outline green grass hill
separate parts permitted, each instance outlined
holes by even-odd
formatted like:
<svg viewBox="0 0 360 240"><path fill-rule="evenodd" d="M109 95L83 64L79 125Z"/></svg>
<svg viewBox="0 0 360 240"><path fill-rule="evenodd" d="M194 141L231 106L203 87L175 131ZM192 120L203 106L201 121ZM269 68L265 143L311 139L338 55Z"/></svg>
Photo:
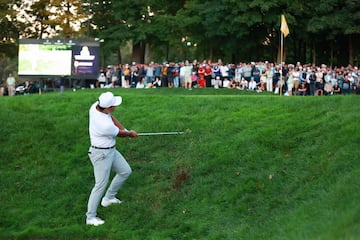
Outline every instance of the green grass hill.
<svg viewBox="0 0 360 240"><path fill-rule="evenodd" d="M123 96L123 103L113 113L126 128L142 132L187 131L181 135L144 136L133 139L125 138L117 139L117 147L123 154L134 171L117 196L124 201L121 205L105 208L99 207L97 214L107 222L103 225L96 227L85 225L85 214L89 195L94 182L92 167L87 155L89 146L88 125L88 109L104 89L87 89L83 90L12 97L0 97L0 154L1 158L0 173L1 178L0 205L0 239L137 239L141 240L234 239L355 240L360 239L360 96L284 97L226 89L119 89L111 89L115 94Z"/></svg>

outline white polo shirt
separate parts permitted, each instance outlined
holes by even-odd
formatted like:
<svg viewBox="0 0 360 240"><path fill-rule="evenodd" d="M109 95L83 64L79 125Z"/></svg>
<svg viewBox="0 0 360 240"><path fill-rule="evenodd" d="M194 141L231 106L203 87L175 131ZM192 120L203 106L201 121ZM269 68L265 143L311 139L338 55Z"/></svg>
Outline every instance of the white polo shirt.
<svg viewBox="0 0 360 240"><path fill-rule="evenodd" d="M116 143L116 137L119 132L119 128L115 126L111 118L111 113L106 114L101 112L96 109L98 102L95 102L91 107L89 111L89 132L91 145L102 148L113 147Z"/></svg>

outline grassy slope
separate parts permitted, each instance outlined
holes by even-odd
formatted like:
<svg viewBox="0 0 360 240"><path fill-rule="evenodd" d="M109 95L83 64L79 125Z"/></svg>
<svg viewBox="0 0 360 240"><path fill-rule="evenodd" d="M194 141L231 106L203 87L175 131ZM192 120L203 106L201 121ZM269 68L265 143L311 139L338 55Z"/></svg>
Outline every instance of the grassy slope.
<svg viewBox="0 0 360 240"><path fill-rule="evenodd" d="M195 89L191 91L183 89L117 89L113 91L123 96L124 101L114 114L127 127L142 132L192 130L187 135L143 137L118 140L118 147L128 160L134 172L118 195L125 201L122 205L98 210L98 214L106 220L106 224L96 228L84 225L87 199L93 183L92 168L86 154L89 144L87 128L88 108L99 95L100 90L86 90L75 92L0 98L2 109L0 116L1 127L0 142L1 165L0 222L0 238L125 239L360 239L360 208L358 201L360 194L359 128L360 110L358 96L307 97L282 97L267 95L240 95L240 91L205 89Z"/></svg>

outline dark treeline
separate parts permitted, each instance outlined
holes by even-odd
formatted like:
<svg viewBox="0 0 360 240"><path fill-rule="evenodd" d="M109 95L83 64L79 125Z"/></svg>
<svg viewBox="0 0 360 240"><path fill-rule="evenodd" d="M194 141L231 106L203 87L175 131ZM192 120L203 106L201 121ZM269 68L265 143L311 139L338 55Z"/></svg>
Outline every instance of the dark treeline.
<svg viewBox="0 0 360 240"><path fill-rule="evenodd" d="M55 37L72 38L77 37L102 39L102 64L113 64L133 61L144 63L150 59L158 62L165 61L181 61L185 59L208 59L234 63L265 60L278 63L280 59L280 15L285 15L290 31L284 42L284 61L291 63L299 62L303 63L326 64L330 66L358 65L360 57L360 6L356 0L311 0L307 1L295 0L244 0L240 1L230 0L189 1L155 0L127 0L117 1L75 0L40 0L36 2L21 0L6 1L0 0L0 32L2 41L0 48L1 58L16 58L17 50L17 39L22 38L44 38ZM125 51L124 45L130 46L130 51Z"/></svg>

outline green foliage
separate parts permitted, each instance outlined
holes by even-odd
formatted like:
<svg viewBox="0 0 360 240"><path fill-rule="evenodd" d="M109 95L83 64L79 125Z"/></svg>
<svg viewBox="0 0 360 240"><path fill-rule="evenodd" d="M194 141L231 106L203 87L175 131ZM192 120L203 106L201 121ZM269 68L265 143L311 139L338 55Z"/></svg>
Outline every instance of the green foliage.
<svg viewBox="0 0 360 240"><path fill-rule="evenodd" d="M1 38L0 47L0 55L6 55L0 57L2 58L11 57L16 55L17 51L16 45L13 43L18 39L21 25L18 21L16 16L17 12L15 11L14 7L16 7L19 1L15 0L10 1L6 0L0 0L0 40Z"/></svg>
<svg viewBox="0 0 360 240"><path fill-rule="evenodd" d="M287 1L283 0L248 0L240 1L228 0L192 1L148 0L144 1L140 0L104 1L90 0L46 1L42 0L36 1L14 0L9 2L2 0L0 14L0 36L16 49L16 41L19 37L26 38L41 38L56 35L68 37L79 37L79 34L88 37L105 39L101 50L110 62L122 46L131 40L135 47L147 45L151 52L145 54L145 47L136 49L133 58L144 62L144 55L152 56L154 61L174 61L189 58L216 60L220 58L227 62L274 60L278 62L280 35L280 15L285 13L290 30L290 34L285 41L286 62L291 63L296 62L333 65L357 65L359 61L360 15L358 0ZM5 45L0 50L8 56L15 57L14 51L8 51ZM81 23L81 29L77 31L74 27L76 23ZM185 42L190 42L196 47L188 48Z"/></svg>
<svg viewBox="0 0 360 240"><path fill-rule="evenodd" d="M360 168L358 144L360 140L357 124L360 109L358 96L304 97L283 97L226 89L124 89L112 89L114 93L123 96L123 102L113 114L129 129L134 129L139 132L188 131L185 135L142 137L135 139L118 139L117 147L125 156L133 169L133 173L118 195L124 202L119 206L99 209L98 214L107 221L103 226L91 227L85 225L86 204L93 182L92 167L86 153L89 146L88 131L88 109L102 91L91 89L74 92L56 93L0 98L2 109L0 116L1 127L0 142L0 173L2 177L0 199L2 205L0 233L0 239L327 239L358 239L360 226L359 218Z"/></svg>

